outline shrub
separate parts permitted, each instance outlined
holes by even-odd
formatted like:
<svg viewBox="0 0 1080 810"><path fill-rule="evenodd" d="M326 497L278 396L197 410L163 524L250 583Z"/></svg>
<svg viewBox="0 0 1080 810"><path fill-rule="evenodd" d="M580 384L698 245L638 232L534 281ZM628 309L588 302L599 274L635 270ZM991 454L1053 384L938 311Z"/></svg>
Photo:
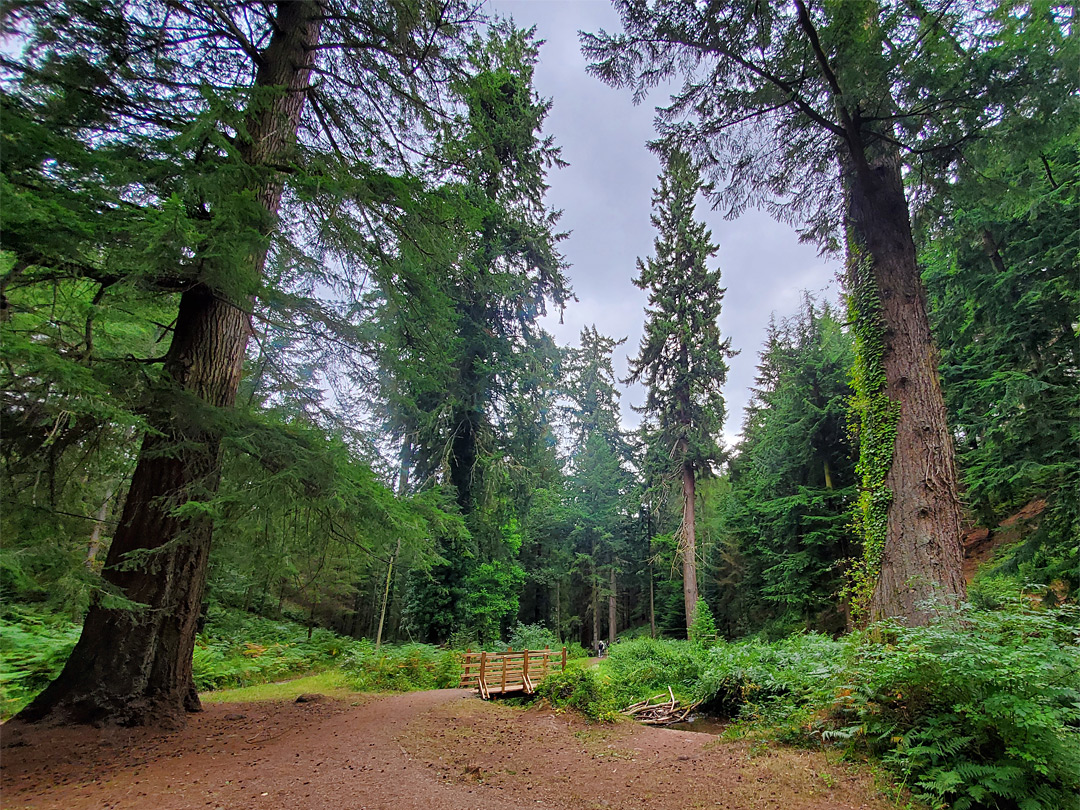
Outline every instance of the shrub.
<svg viewBox="0 0 1080 810"><path fill-rule="evenodd" d="M538 686L536 694L546 699L556 708L576 710L592 720L610 722L618 718L617 705L610 686L596 670L583 668L577 664L562 670L555 670L548 674Z"/></svg>
<svg viewBox="0 0 1080 810"><path fill-rule="evenodd" d="M1080 651L1077 646L1077 611L1036 611L1024 600L1013 600L1005 611L983 611L968 608L927 627L910 628L887 624L876 629L881 642L865 636L843 675L831 714L850 723L839 731L863 740L904 776L917 796L934 803L947 803L956 810L987 807L1016 807L1027 810L1070 806L1080 789Z"/></svg>
<svg viewBox="0 0 1080 810"><path fill-rule="evenodd" d="M345 657L342 668L351 687L360 691L407 691L455 687L460 682L461 666L458 657L454 652L423 644L408 645L382 647L377 653L368 645L361 646Z"/></svg>
<svg viewBox="0 0 1080 810"><path fill-rule="evenodd" d="M541 650L547 648L554 650L561 649L562 645L558 640L554 632L543 625L539 624L526 625L518 622L508 641L508 646L515 650Z"/></svg>
<svg viewBox="0 0 1080 810"><path fill-rule="evenodd" d="M80 627L63 617L9 609L7 617L0 620L0 716L7 717L22 709L42 689L58 675L80 635Z"/></svg>
<svg viewBox="0 0 1080 810"><path fill-rule="evenodd" d="M566 646L568 659L582 659L591 657L591 652L584 647L580 642L572 641L561 646Z"/></svg>
<svg viewBox="0 0 1080 810"><path fill-rule="evenodd" d="M755 640L719 644L708 651L695 697L708 704L710 710L731 717L780 723L799 723L804 712L825 701L833 694L832 679L840 667L844 644L818 634L799 634L770 644Z"/></svg>
<svg viewBox="0 0 1080 810"><path fill-rule="evenodd" d="M618 643L612 647L607 658L601 663L602 671L610 677L618 705L625 706L666 691L669 685L680 698L693 698L696 694L706 654L701 647L686 641L664 640L641 638Z"/></svg>

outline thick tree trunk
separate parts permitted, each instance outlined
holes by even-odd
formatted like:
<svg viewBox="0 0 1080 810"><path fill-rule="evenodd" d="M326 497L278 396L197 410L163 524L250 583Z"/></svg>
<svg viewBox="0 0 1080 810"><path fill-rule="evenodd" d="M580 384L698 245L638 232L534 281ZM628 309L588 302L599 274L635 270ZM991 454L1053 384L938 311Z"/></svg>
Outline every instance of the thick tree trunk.
<svg viewBox="0 0 1080 810"><path fill-rule="evenodd" d="M884 349L882 358L888 398L899 405L899 417L891 465L884 482L891 494L880 574L870 602L870 618L897 617L915 625L925 623L930 615L920 604L927 602L957 602L965 596L960 539L962 518L952 438L946 423L946 411L938 375L938 354L929 326L925 292L920 278L898 158L892 154L875 161L857 163L846 171L849 223L857 252L869 259L881 307Z"/></svg>
<svg viewBox="0 0 1080 810"><path fill-rule="evenodd" d="M247 300L238 305L202 283L182 294L173 337L164 365L164 384L149 420L156 430L144 438L122 517L105 562L103 578L123 598L143 605L135 609L110 605L107 596L90 607L81 637L61 674L19 717L31 721L47 717L60 721L180 725L186 712L201 709L192 677L192 656L205 579L213 523L196 508L178 515L176 509L214 497L220 480L221 442L215 410L233 407L250 329ZM294 143L320 27L321 3L278 3L274 32L256 75L256 94L248 120L249 140L240 151L250 165L261 168L284 157ZM280 179L272 174L254 189L267 214L260 226L268 236L283 194ZM254 289L265 262L266 246L254 252L247 267L230 268L243 286Z"/></svg>
<svg viewBox="0 0 1080 810"><path fill-rule="evenodd" d="M696 570L695 500L696 491L695 484L695 472L692 464L688 462L683 464L682 472L683 494L682 558L684 601L686 624L688 635L693 622L698 596L698 588Z"/></svg>

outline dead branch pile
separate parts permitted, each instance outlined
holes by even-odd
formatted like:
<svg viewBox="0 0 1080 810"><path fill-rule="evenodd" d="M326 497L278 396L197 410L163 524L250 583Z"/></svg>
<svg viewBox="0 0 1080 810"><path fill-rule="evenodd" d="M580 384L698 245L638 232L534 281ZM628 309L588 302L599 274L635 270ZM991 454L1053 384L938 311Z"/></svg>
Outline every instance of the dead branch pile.
<svg viewBox="0 0 1080 810"><path fill-rule="evenodd" d="M641 723L651 725L667 725L685 721L700 702L682 706L676 701L670 686L667 695L661 694L636 703L624 709L622 713L631 717Z"/></svg>

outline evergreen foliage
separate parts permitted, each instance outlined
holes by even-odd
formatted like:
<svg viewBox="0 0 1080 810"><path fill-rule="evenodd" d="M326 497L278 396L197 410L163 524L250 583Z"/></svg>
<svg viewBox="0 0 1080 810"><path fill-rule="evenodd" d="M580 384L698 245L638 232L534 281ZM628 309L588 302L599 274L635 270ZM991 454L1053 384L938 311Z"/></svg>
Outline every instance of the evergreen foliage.
<svg viewBox="0 0 1080 810"><path fill-rule="evenodd" d="M695 217L696 200L703 187L699 173L685 153L675 151L668 155L653 198L654 255L638 261L636 285L650 294L645 329L637 357L631 359L628 382L643 382L648 393L643 409L657 425L652 440L669 453L675 469L687 465L705 475L726 457L718 439L726 412L722 392L727 372L726 359L733 355L729 340L721 340L718 320L725 291L720 285L721 272L706 265L720 248L711 242L711 230Z"/></svg>
<svg viewBox="0 0 1080 810"><path fill-rule="evenodd" d="M706 225L695 218L696 200L703 187L699 172L685 153L675 150L665 155L665 167L653 196L654 256L638 261L638 276L633 283L650 294L644 331L637 357L630 359L628 382L644 382L648 394L642 410L654 421L648 438L655 446L654 458L666 456L670 461L669 474L682 483L683 521L679 531L683 573L685 624L688 633L691 627L698 598L695 528L696 479L709 476L726 455L718 442L725 415L722 389L727 373L726 359L733 355L729 340L721 340L718 320L725 291L720 285L720 270L710 270L706 264L718 250Z"/></svg>
<svg viewBox="0 0 1080 810"><path fill-rule="evenodd" d="M1076 268L1080 265L1080 216L1077 195L1080 184L1080 137L1072 123L1078 114L1073 78L1062 71L1076 60L1075 46L1052 28L1031 20L1046 54L1046 85L1029 89L1033 108L1027 115L1004 118L991 138L972 147L958 180L930 201L922 212L920 248L935 326L943 346L942 371L970 506L975 520L992 530L1032 500L1046 500L1047 506L1021 544L1002 560L1003 567L1027 583L1059 583L1062 595L1078 588L1080 505L1075 495L1080 486L1080 337L1076 325L1080 294Z"/></svg>
<svg viewBox="0 0 1080 810"><path fill-rule="evenodd" d="M806 295L800 312L795 317L771 324L761 353L753 399L747 411L742 439L731 467L731 489L719 531L731 534L733 559L719 573L737 578L730 585L741 595L727 622L729 633L738 634L771 625L787 629L798 626L834 631L843 629L844 620L837 609L843 565L855 554L856 542L850 527L852 505L855 499L854 450L847 426L847 413L851 392L846 378L852 361L851 339L831 307Z"/></svg>

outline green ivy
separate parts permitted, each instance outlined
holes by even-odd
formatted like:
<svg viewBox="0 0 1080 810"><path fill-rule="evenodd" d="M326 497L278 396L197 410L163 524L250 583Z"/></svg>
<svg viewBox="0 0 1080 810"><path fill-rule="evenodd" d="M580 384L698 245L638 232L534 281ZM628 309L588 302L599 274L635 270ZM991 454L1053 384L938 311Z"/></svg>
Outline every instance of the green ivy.
<svg viewBox="0 0 1080 810"><path fill-rule="evenodd" d="M870 257L859 250L849 233L850 254L848 312L855 340L855 360L851 375L853 394L850 404L851 423L858 440L859 456L855 471L860 483L860 494L854 505L853 529L863 542L863 555L852 567L843 595L849 598L853 618L858 621L868 618L869 603L879 576L887 533L888 513L893 494L884 483L892 463L901 405L887 396L884 366L885 341L880 296L873 275Z"/></svg>

